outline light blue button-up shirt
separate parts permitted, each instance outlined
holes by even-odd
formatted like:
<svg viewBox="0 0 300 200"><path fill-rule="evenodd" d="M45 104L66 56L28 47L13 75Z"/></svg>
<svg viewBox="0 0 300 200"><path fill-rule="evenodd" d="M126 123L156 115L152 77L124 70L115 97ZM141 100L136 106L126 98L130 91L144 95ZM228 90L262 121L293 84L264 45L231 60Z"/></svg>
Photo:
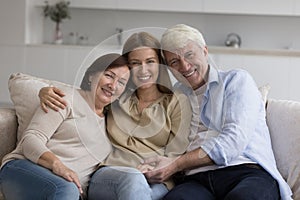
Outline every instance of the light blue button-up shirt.
<svg viewBox="0 0 300 200"><path fill-rule="evenodd" d="M270 136L265 117L265 106L262 100L261 95L253 79L246 71L238 69L225 72L219 71L210 66L206 90L204 94L202 104L200 107L200 120L207 128L218 132L217 136L209 138L202 142L201 147L218 166L228 166L241 156L247 158L263 167L267 171L277 180L279 184L281 197L283 200L290 199L292 193L290 188L277 169L274 156L272 149ZM190 97L193 91L188 89L182 84L178 83L174 86L184 91Z"/></svg>

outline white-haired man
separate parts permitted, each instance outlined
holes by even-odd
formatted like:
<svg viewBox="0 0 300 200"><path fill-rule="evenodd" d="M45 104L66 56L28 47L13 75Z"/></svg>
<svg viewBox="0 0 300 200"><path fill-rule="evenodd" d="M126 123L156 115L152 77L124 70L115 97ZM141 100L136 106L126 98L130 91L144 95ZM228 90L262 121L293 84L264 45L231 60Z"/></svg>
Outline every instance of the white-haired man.
<svg viewBox="0 0 300 200"><path fill-rule="evenodd" d="M192 101L194 113L198 113L198 129L187 153L175 159L163 157L150 158L144 164L151 164L156 163L156 169L145 172L149 182L161 182L182 171L185 173L178 185L167 194L164 199L168 200L185 199L199 199L203 200L210 199L259 199L263 200L286 199L291 199L292 191L284 180L277 169L266 122L264 105L257 87L250 75L245 70L232 70L227 72L219 71L208 63L208 49L202 35L197 29L183 24L180 24L166 30L161 39L162 48L166 63L170 66L174 75L179 81L176 86L184 90L190 97L196 93L197 105Z"/></svg>

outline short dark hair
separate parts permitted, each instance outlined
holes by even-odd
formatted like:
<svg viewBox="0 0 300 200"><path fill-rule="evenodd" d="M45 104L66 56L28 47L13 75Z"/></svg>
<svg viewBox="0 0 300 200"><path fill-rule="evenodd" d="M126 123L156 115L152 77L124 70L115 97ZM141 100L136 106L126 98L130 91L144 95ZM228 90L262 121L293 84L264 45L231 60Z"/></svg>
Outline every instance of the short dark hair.
<svg viewBox="0 0 300 200"><path fill-rule="evenodd" d="M91 86L89 78L90 78L90 76L95 74L99 72L103 72L107 70L108 69L120 67L125 65L128 66L128 62L127 59L119 54L115 53L109 53L111 54L106 54L96 59L86 71L81 83L80 88L83 90L91 91Z"/></svg>

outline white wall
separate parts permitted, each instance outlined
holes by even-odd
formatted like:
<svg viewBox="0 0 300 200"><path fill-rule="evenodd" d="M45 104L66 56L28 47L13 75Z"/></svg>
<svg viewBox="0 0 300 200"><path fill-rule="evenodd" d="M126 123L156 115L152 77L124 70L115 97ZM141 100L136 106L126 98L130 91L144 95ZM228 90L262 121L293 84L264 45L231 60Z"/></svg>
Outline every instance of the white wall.
<svg viewBox="0 0 300 200"><path fill-rule="evenodd" d="M218 69L227 70L235 68L239 68L247 70L253 77L256 82L258 87L268 84L270 85L269 98L282 99L293 100L300 101L299 83L300 82L298 77L300 73L300 57L278 56L271 56L249 55L229 55L219 54L211 56Z"/></svg>
<svg viewBox="0 0 300 200"><path fill-rule="evenodd" d="M242 37L242 48L265 49L276 49L291 48L300 50L300 42L298 38L300 31L297 27L300 23L300 17L292 16L272 16L207 14L191 13L126 11L114 10L84 9L71 8L72 19L63 22L63 29L66 43L70 32L77 32L88 36L90 45L98 44L115 34L117 27L126 30L144 27L169 27L178 23L185 23L200 29L203 33L209 45L218 45L223 46L227 33L236 32ZM30 44L37 44L42 42L51 43L53 37L54 23L48 19L43 21L42 11L41 7L36 7L33 14L30 5L33 0L0 0L0 103L10 102L9 93L7 87L7 81L11 73L20 72L65 82L72 84L80 65L91 50L93 46L84 47L44 45L27 45ZM271 83L270 98L300 100L300 95L296 86L299 85L298 75L300 71L300 57L250 56L218 54L212 56L216 63L225 69L237 67L246 69L252 74L259 85ZM117 44L117 40L113 38L112 43Z"/></svg>
<svg viewBox="0 0 300 200"><path fill-rule="evenodd" d="M24 22L26 1L24 0L20 1L16 0L0 0L0 44L24 44L25 34L25 24Z"/></svg>

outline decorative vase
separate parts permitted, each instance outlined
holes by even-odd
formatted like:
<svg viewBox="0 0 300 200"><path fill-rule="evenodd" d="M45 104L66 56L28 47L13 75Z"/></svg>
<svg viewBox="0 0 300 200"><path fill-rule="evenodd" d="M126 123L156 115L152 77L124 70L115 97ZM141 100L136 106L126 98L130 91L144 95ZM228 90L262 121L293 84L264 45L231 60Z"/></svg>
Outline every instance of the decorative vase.
<svg viewBox="0 0 300 200"><path fill-rule="evenodd" d="M61 28L61 24L60 22L56 22L55 30L54 41L55 44L62 44L63 42L63 36Z"/></svg>

